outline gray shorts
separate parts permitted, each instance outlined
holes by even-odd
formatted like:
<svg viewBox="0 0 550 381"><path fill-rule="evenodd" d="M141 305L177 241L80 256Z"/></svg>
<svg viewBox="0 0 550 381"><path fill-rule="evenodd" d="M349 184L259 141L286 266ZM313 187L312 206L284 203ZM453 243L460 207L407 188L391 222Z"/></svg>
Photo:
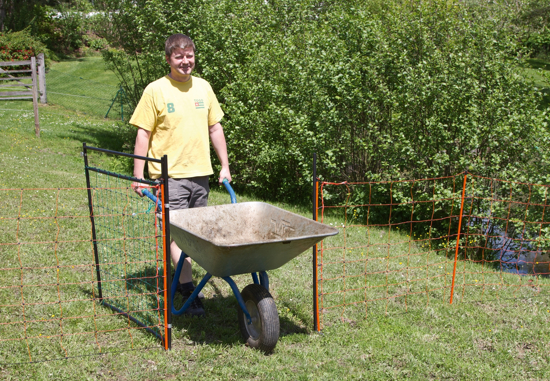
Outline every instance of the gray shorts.
<svg viewBox="0 0 550 381"><path fill-rule="evenodd" d="M207 206L209 190L209 176L178 179L168 178L169 198L170 209L173 210L201 207Z"/></svg>

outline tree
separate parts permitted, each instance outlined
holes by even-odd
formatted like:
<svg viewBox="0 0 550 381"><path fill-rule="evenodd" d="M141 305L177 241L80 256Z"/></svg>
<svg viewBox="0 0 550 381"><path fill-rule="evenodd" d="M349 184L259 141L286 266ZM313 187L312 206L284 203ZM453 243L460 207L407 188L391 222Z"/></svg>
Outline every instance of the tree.
<svg viewBox="0 0 550 381"><path fill-rule="evenodd" d="M311 158L314 151L319 153L319 174L325 179L344 181L434 177L459 173L466 169L483 176L538 182L545 181L550 170L548 120L546 112L539 109L540 95L529 81L518 75L520 45L517 36L501 25L501 19L487 16L480 8L457 2L430 0L419 2L336 1L319 3L313 0L292 0L235 2L231 0L162 1L158 0L105 0L113 28L112 45L120 47L105 56L137 101L145 84L167 73L163 61L163 44L166 37L175 32L190 34L198 48L197 73L212 83L227 116L224 121L236 186L270 199L289 200L309 200L311 181Z"/></svg>
<svg viewBox="0 0 550 381"><path fill-rule="evenodd" d="M6 30L19 31L24 29L36 21L37 16L41 13L40 9L45 6L54 6L58 4L60 0L0 0L0 31L2 32Z"/></svg>

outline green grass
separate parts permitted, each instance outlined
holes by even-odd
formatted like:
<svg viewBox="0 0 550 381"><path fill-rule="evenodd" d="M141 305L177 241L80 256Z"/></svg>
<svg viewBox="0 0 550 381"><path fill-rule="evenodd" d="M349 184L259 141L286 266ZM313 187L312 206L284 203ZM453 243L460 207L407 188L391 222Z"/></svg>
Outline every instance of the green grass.
<svg viewBox="0 0 550 381"><path fill-rule="evenodd" d="M165 352L150 334L137 331L130 337L123 331L106 334L99 338L102 347L108 351L120 347L120 352L32 364L0 365L0 378L6 380L35 379L106 379L110 380L173 379L217 379L222 380L255 379L299 380L314 379L496 379L550 379L550 300L548 279L536 279L535 287L521 287L527 280L465 262L459 264L460 284L471 284L456 291L454 304L449 306L447 289L443 289L453 262L444 255L437 255L414 243L409 247L407 235L395 232L389 242L408 242L393 247L389 256L375 250L389 240L383 231L372 229L369 244L374 245L366 258L364 248L347 253L346 281L351 286L396 285L368 290L373 303L350 305L345 309L329 308L323 316L323 330L320 335L312 331L311 250L270 273L271 292L277 304L281 325L281 335L274 353L268 357L243 345L239 331L235 300L224 280L212 279L204 289L207 315L204 319L173 317L173 351ZM20 204L20 188L24 189L24 217L32 217L19 234L32 234L49 239L58 230L49 225L40 225L39 216L51 216L56 207L62 213L78 216L61 227L65 238L89 236L87 201L81 189L59 192L56 188L85 188L82 143L117 150L126 149L133 135L115 122L67 111L58 106L40 106L42 138L35 138L31 102L1 102L0 109L0 194L7 195L0 202L0 217L12 214ZM28 249L23 257L27 264L53 264L56 258L66 265L66 278L79 282L90 278L91 244L84 242L75 242L65 248L35 247ZM31 312L48 320L28 329L41 337L58 333L57 309L44 306ZM341 250L325 251L325 261L335 263L324 270L336 278L343 273ZM96 154L92 159L96 165L118 171L129 170L128 162ZM84 355L94 352L97 344L74 338L64 342L66 349ZM345 233L351 242L367 243L364 229L347 227ZM210 204L229 203L228 195L221 188L212 190ZM125 327L127 323L114 316L107 316L100 322L110 329ZM0 245L1 268L11 267L14 253ZM2 307L0 323L20 317L21 311ZM323 285L325 293L341 291L342 280L329 281L327 276ZM32 296L35 300L47 300L56 290L37 287ZM19 281L20 272L1 271L0 284ZM64 352L53 339L42 357L56 357ZM3 228L0 243L13 241L13 228L0 221ZM69 306L66 311L77 316L89 311L91 304ZM283 208L309 217L312 212L299 206L275 204ZM17 301L17 295L0 292L0 305ZM325 240L328 246L342 246L344 230L338 236ZM325 308L342 303L340 294L325 299ZM38 284L50 273L37 271L30 274ZM240 288L251 282L248 275L234 277ZM357 292L346 292L346 302L359 301ZM82 298L86 291L77 287L66 291ZM194 278L201 279L205 271L195 265ZM79 327L68 326L63 329L93 329L91 322ZM13 334L0 324L0 338ZM356 276L365 265L371 276ZM9 353L9 345L1 342L0 353ZM239 202L255 200L251 197L237 195ZM327 223L342 224L341 220L333 216ZM419 294L407 295L407 286ZM374 274L389 270L393 272L382 276ZM413 281L407 285L401 281L407 277ZM394 298L374 300L385 295Z"/></svg>
<svg viewBox="0 0 550 381"><path fill-rule="evenodd" d="M48 74L56 73L56 75L62 78L76 78L86 81L91 79L95 83L111 86L118 86L118 81L112 72L106 70L104 61L101 56L88 56L90 57L73 58L56 63L48 70ZM48 78L48 86L53 79Z"/></svg>
<svg viewBox="0 0 550 381"><path fill-rule="evenodd" d="M119 99L113 103L119 89L118 81L114 73L105 70L105 65L101 56L72 59L55 64L47 71L46 78L48 103L58 105L85 115L92 115L96 117L105 117L108 112L108 117L112 119L120 119L123 115L127 120L130 111L127 103L122 110Z"/></svg>
<svg viewBox="0 0 550 381"><path fill-rule="evenodd" d="M107 114L110 119L119 120L123 117L127 119L131 111L128 104L124 103L121 109L120 97L113 103L120 88L118 81L113 72L105 70L105 64L101 56L92 56L88 57L76 58L53 64L46 72L46 83L48 104L55 105L74 111L81 115L87 115L104 118ZM25 88L16 86L1 88L0 91L21 91ZM29 78L20 82L27 84L33 84Z"/></svg>

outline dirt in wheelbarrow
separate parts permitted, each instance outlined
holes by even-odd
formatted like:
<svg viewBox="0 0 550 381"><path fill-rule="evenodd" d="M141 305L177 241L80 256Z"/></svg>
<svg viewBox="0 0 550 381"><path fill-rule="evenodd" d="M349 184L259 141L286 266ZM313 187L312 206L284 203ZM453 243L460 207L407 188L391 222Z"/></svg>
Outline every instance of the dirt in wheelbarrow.
<svg viewBox="0 0 550 381"><path fill-rule="evenodd" d="M317 227L312 227L310 220L263 203L245 203L239 204L217 206L190 210L185 210L185 215L174 216L171 223L179 226L219 246L238 245L253 243L263 243L271 241L290 240L301 237L318 234Z"/></svg>
<svg viewBox="0 0 550 381"><path fill-rule="evenodd" d="M204 237L220 246L237 245L253 242L258 242L266 240L260 233L259 229L249 230L243 230L239 229L229 231L226 226L202 226L200 230L196 232L200 236Z"/></svg>

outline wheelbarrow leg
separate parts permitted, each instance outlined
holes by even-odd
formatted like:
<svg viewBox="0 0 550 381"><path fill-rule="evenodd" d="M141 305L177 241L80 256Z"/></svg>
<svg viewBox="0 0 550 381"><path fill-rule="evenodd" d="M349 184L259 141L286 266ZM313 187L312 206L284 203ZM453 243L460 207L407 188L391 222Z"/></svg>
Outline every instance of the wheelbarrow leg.
<svg viewBox="0 0 550 381"><path fill-rule="evenodd" d="M248 324L252 324L252 320L250 315L245 305L245 303L237 286L231 277L227 276L226 277L222 277L230 286L236 298L241 309L246 317Z"/></svg>
<svg viewBox="0 0 550 381"><path fill-rule="evenodd" d="M193 292L186 301L180 310L176 310L174 307L174 302L173 304L175 289L172 293L172 314L176 315L180 315L184 313L198 295L202 289L206 284L211 277L212 276L210 273L206 273L206 274L198 285ZM174 288L174 286L171 287Z"/></svg>
<svg viewBox="0 0 550 381"><path fill-rule="evenodd" d="M269 291L269 279L267 273L264 271L260 271L260 277L258 280L258 275L255 273L250 274L252 275L253 283L255 284L262 285L265 289Z"/></svg>
<svg viewBox="0 0 550 381"><path fill-rule="evenodd" d="M183 264L187 256L182 250L181 254L172 283L170 291L170 295L172 308L172 314L176 315L180 315L184 313L198 295L202 289L206 284L212 275L210 273L206 273L206 274L198 285L193 292L186 301L180 310L176 310L174 306L174 300L177 287L179 282L179 278Z"/></svg>
<svg viewBox="0 0 550 381"><path fill-rule="evenodd" d="M173 301L176 291L184 261L188 256L182 251L181 252L180 259L179 259L174 276L172 280L171 288L170 292L171 291L170 295L171 295L172 304L173 306Z"/></svg>
<svg viewBox="0 0 550 381"><path fill-rule="evenodd" d="M260 283L268 292L269 290L269 279L267 273L264 271L260 271Z"/></svg>

